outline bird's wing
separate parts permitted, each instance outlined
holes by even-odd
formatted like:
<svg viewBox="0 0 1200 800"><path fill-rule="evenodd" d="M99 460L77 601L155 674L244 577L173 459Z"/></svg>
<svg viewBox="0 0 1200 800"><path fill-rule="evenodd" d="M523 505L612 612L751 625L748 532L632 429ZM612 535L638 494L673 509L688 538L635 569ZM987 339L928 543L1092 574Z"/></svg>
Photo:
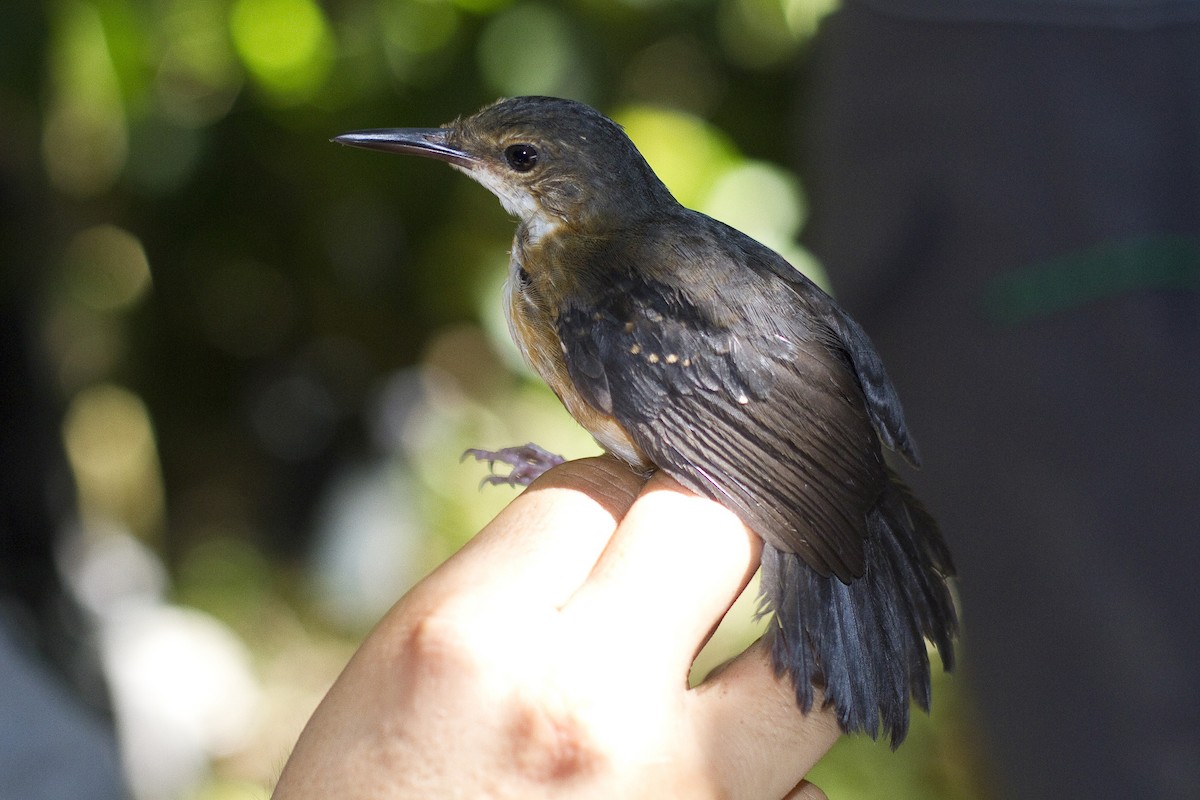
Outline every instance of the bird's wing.
<svg viewBox="0 0 1200 800"><path fill-rule="evenodd" d="M868 413L883 444L902 455L912 466L920 466L920 459L915 442L908 432L901 405L894 387L873 344L861 326L810 280L780 257L767 260L769 270L792 284L794 289L807 303L820 310L838 349L845 354L857 377L864 394Z"/></svg>
<svg viewBox="0 0 1200 800"><path fill-rule="evenodd" d="M773 547L800 555L819 572L848 581L864 573L865 518L878 499L887 478L879 445L851 359L840 345L837 332L819 325L815 331L799 306L805 300L786 282L760 272L750 279L765 281L767 308L757 308L758 319L746 320L714 289L706 298L627 272L590 297L588 309L568 305L559 312L558 329L570 375L581 395L598 409L614 417L651 461L686 487L726 505Z"/></svg>

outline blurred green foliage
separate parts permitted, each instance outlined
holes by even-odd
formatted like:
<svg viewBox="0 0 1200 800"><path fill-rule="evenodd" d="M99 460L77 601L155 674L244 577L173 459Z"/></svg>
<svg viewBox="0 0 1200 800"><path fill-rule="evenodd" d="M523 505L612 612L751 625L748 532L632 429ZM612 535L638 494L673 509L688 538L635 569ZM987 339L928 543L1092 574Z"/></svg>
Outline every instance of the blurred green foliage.
<svg viewBox="0 0 1200 800"><path fill-rule="evenodd" d="M440 165L335 148L327 138L348 129L399 125L432 126L506 94L558 94L588 101L621 121L680 200L747 230L820 278L794 240L805 217L800 179L785 168L795 148L804 49L831 0L188 0L9 0L0 9L0 298L32 319L67 414L64 435L85 519L119 523L156 549L175 577L175 598L227 622L250 646L270 701L254 745L220 763L202 796L220 797L266 781L306 715L375 613L465 540L512 495L506 490L477 491L482 466L457 462L467 446L495 447L532 440L574 457L596 448L520 365L505 332L498 298L512 224L488 193ZM845 742L821 767L817 777L833 797L976 797L968 729L949 681L940 681L936 724L921 722L898 755L870 742ZM753 634L747 609L724 645L738 648ZM366 521L347 510L365 507L379 512Z"/></svg>

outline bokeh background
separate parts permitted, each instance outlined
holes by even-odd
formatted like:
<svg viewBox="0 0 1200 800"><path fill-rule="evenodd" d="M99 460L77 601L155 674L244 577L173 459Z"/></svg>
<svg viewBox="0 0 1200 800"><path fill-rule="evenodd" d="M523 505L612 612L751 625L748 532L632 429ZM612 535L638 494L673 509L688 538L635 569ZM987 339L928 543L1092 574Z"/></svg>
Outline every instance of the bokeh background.
<svg viewBox="0 0 1200 800"><path fill-rule="evenodd" d="M8 0L0 8L0 319L3 618L50 682L53 704L71 707L48 744L23 757L47 715L40 699L4 725L2 771L30 797L39 776L78 772L64 748L72 724L99 738L113 725L127 794L136 799L265 797L301 727L366 630L409 586L451 553L514 495L510 488L479 489L483 466L458 460L463 449L535 442L573 457L598 449L520 363L505 330L499 300L512 224L488 192L442 165L335 147L328 137L357 127L434 126L506 94L555 94L590 102L622 123L679 200L756 235L821 282L821 269L795 242L805 219L804 176L794 173L807 43L833 0L106 0ZM938 675L933 717L919 717L899 753L861 738L840 743L812 777L836 798L983 798L983 765L963 682ZM745 598L696 668L699 674L753 638L752 598ZM92 797L119 797L121 793L93 777Z"/></svg>

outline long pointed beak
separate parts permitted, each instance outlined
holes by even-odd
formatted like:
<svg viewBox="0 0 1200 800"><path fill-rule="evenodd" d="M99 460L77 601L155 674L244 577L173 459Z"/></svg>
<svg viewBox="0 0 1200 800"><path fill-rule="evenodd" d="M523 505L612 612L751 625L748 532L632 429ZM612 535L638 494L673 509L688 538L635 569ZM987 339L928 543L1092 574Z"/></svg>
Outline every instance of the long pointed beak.
<svg viewBox="0 0 1200 800"><path fill-rule="evenodd" d="M333 137L331 141L346 145L369 149L420 156L444 161L463 167L470 167L478 163L478 159L469 153L449 146L447 142L449 130L445 128L398 128L394 129L379 129L351 132Z"/></svg>

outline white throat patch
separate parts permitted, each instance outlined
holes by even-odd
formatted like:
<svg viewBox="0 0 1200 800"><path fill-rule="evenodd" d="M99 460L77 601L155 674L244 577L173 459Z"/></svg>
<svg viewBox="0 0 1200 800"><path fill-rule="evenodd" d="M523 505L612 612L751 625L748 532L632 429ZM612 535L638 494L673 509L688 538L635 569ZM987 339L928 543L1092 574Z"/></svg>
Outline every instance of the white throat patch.
<svg viewBox="0 0 1200 800"><path fill-rule="evenodd" d="M562 220L556 216L546 214L539 206L534 197L522 188L506 180L484 164L479 164L472 168L468 168L457 165L451 165L475 180L494 194L508 213L517 218L525 227L529 237L530 244L535 244L543 237L556 231L562 225Z"/></svg>

